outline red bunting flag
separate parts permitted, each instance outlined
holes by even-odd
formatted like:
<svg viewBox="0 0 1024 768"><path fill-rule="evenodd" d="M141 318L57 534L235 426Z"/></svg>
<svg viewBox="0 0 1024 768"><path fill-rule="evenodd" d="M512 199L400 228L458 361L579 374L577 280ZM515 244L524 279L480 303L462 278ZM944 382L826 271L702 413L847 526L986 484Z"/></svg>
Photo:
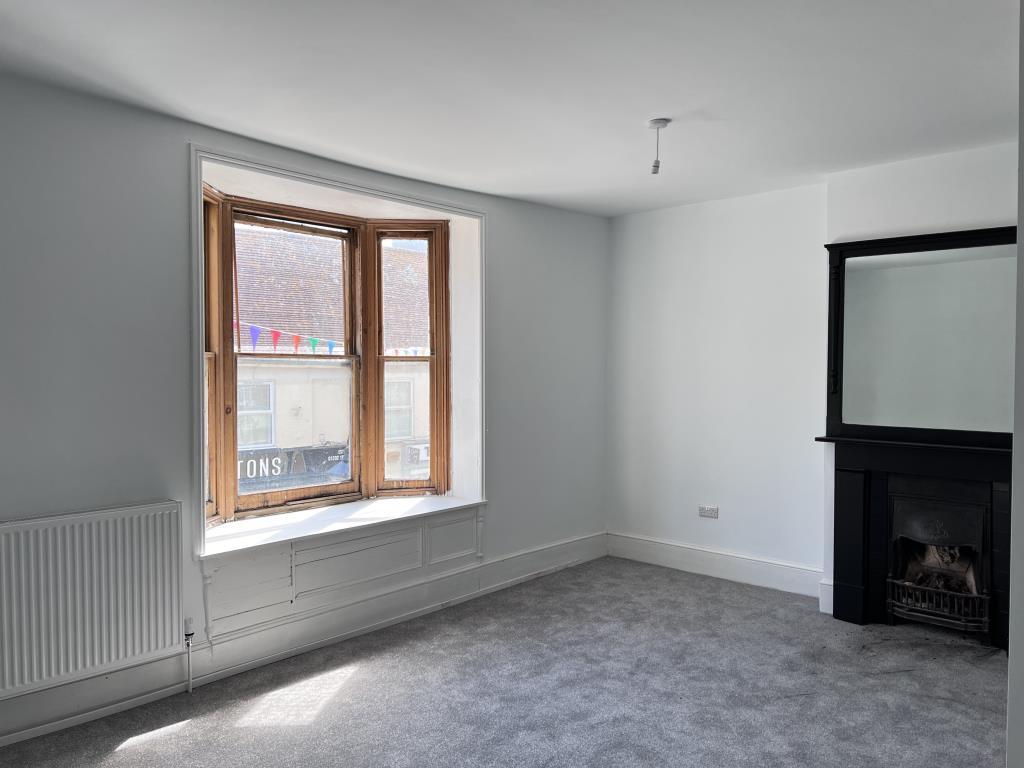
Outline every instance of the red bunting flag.
<svg viewBox="0 0 1024 768"><path fill-rule="evenodd" d="M270 333L274 351L276 354L277 350L278 342L281 336L281 331L277 330L271 329Z"/></svg>

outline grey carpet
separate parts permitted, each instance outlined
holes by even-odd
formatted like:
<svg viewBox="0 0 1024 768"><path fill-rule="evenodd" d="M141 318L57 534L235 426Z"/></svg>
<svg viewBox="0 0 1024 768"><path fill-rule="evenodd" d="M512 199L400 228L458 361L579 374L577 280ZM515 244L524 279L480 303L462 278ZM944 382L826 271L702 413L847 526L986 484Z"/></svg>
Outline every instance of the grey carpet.
<svg viewBox="0 0 1024 768"><path fill-rule="evenodd" d="M1007 656L954 634L915 625L856 627L819 614L815 600L623 560L604 558L412 621L198 688L190 698L185 694L0 750L2 766L137 766L179 768L250 766L523 766L896 767L993 768L1003 765Z"/></svg>

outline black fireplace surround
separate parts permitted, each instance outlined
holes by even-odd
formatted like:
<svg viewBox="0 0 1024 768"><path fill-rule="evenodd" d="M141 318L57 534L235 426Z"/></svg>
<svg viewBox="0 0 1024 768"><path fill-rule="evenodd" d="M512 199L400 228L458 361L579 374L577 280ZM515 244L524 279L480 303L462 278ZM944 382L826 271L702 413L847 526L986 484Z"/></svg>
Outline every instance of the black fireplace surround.
<svg viewBox="0 0 1024 768"><path fill-rule="evenodd" d="M1012 434L849 424L842 421L845 260L856 257L1016 243L1015 227L988 229L827 245L830 258L826 435L816 440L835 444L833 616L857 624L920 621L974 634L978 639L1006 649L1008 638L1010 509Z"/></svg>
<svg viewBox="0 0 1024 768"><path fill-rule="evenodd" d="M1006 649L1008 629L1010 497L1010 451L946 446L932 446L821 438L835 444L835 538L833 588L833 615L838 619L860 624L907 620L917 620L977 633L980 639ZM985 603L984 615L936 616L893 609L891 583L903 576L900 555L909 542L973 548L978 590Z"/></svg>

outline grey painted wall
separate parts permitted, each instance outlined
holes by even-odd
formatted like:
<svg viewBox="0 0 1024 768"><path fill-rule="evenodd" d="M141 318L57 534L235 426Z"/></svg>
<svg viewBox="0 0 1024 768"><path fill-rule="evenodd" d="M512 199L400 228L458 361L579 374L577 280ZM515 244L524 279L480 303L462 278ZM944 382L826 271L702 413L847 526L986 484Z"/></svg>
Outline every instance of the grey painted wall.
<svg viewBox="0 0 1024 768"><path fill-rule="evenodd" d="M845 281L843 373L843 421L854 424L1012 432L1016 262L1016 249L1013 245L974 250L990 254L989 258L969 258L966 252L938 252L938 263L931 254L920 254L912 266L891 266L908 260L901 255L854 259L847 263Z"/></svg>
<svg viewBox="0 0 1024 768"><path fill-rule="evenodd" d="M1013 468L1013 484L1016 489L1012 498L1012 515L1015 522L1011 532L1011 595L1010 618L1007 741L1007 767L1014 768L1024 765L1024 523L1024 492L1024 451L1019 448L1014 451ZM1016 344L1015 420L1015 443L1024 433L1024 344ZM1017 303L1017 339L1024 339L1024 270L1020 253L1024 250L1018 238ZM1024 222L1024 177L1018 168L1018 203L1020 220ZM1020 103L1024 117L1024 54L1020 57L1021 69L1021 94ZM1024 40L1024 16L1021 22L1021 40ZM1019 146L1024 152L1024 135Z"/></svg>
<svg viewBox="0 0 1024 768"><path fill-rule="evenodd" d="M0 272L0 435L0 484L4 489L0 521L170 497L188 504L191 494L189 142L353 183L486 212L486 438L488 507L484 547L488 558L604 530L605 374L609 245L609 221L601 218L416 182L339 164L113 102L0 74L0 170L0 232L4 233ZM198 571L189 563L187 612L201 617Z"/></svg>

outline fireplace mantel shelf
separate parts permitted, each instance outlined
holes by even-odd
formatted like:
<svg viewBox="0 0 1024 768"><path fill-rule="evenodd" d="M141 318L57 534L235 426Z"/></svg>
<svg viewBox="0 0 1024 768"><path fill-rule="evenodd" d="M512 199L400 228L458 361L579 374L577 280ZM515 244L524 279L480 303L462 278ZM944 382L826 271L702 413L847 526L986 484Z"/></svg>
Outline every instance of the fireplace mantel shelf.
<svg viewBox="0 0 1024 768"><path fill-rule="evenodd" d="M813 439L817 442L839 444L887 447L922 448L926 449L949 450L1008 455L1012 453L1012 448L1008 448L951 444L930 443L846 437L818 436Z"/></svg>

